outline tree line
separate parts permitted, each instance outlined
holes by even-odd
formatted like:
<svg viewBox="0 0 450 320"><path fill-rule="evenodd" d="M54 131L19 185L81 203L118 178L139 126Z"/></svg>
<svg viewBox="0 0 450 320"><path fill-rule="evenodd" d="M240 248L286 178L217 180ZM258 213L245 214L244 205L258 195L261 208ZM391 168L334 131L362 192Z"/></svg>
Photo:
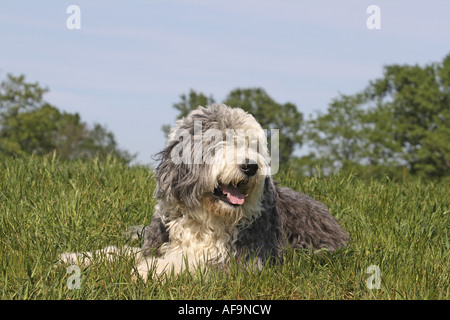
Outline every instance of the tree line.
<svg viewBox="0 0 450 320"><path fill-rule="evenodd" d="M342 170L369 177L402 179L409 176L430 179L450 178L450 53L441 62L428 64L422 67L418 65L393 65L385 66L381 78L370 81L362 91L351 95L341 94L331 101L326 111L310 115L307 120L294 103L278 103L262 88L239 88L231 91L222 102L231 106L239 107L254 115L264 129L280 129L280 167L304 175L313 175L319 173L332 174ZM182 94L179 102L174 104L179 113L178 118L185 116L195 108L216 102L213 97L192 90L187 94ZM309 150L301 155L296 155L296 150ZM162 128L167 133L170 127L167 125Z"/></svg>
<svg viewBox="0 0 450 320"><path fill-rule="evenodd" d="M415 177L430 179L450 179L450 53L441 62L424 65L389 65L384 67L382 77L369 82L363 90L352 95L342 94L332 100L325 111L310 115L307 119L294 103L281 103L276 101L262 88L238 88L231 91L222 102L231 106L239 107L252 114L264 129L279 129L279 149L281 169L290 170L302 175L312 175L318 173L331 174L341 171L349 171L363 176L396 178ZM9 75L0 85L0 154L12 155L31 154L45 154L56 150L60 157L67 160L111 154L128 164L135 156L119 148L112 132L97 123L91 126L82 121L79 115L63 112L43 100L43 94L49 90L36 83L27 83L24 76ZM191 89L189 93L180 95L180 101L172 105L178 112L178 118L185 116L193 109L217 102L214 97ZM162 129L167 133L172 125L164 125Z"/></svg>
<svg viewBox="0 0 450 320"><path fill-rule="evenodd" d="M96 156L104 159L107 155L111 155L128 164L135 156L126 151L119 148L113 133L103 126L97 123L90 125L82 121L79 114L64 112L44 100L43 95L49 90L36 83L27 83L24 75L16 76L8 74L6 79L0 83L0 154L8 156L22 156L27 154L44 155L56 151L59 157L65 160L71 160L79 158L90 158Z"/></svg>

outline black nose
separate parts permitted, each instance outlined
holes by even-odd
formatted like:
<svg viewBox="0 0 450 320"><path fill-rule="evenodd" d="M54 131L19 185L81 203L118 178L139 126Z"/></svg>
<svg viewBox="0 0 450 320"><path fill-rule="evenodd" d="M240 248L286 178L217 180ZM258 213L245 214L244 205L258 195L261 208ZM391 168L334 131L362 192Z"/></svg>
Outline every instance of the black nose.
<svg viewBox="0 0 450 320"><path fill-rule="evenodd" d="M257 164L247 163L246 164L242 164L241 167L242 172L248 176L252 176L255 175L258 169L258 165Z"/></svg>

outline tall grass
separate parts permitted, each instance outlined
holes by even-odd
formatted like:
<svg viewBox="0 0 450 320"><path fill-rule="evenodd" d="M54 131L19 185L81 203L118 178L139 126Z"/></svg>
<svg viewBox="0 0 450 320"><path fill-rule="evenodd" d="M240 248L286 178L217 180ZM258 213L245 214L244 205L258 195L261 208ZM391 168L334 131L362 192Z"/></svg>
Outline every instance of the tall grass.
<svg viewBox="0 0 450 320"><path fill-rule="evenodd" d="M51 157L41 158L30 157L19 159L1 158L0 170L0 298L5 299L449 299L450 239L449 235L450 191L448 185L416 182L366 181L348 175L296 179L291 174L274 177L282 184L312 196L326 205L352 237L349 246L335 253L320 256L286 250L283 264L265 267L261 272L252 273L234 264L229 272L197 270L194 274L184 273L177 277L171 276L146 282L132 281L133 259L120 258L114 262L101 262L81 269L81 283L79 289L70 289L67 268L56 264L58 257L62 252L95 250L110 245L140 245L137 241L129 241L122 235L127 226L149 224L155 203L151 195L156 185L151 170L144 167L128 167L113 159L66 162ZM367 283L372 274L366 271L371 265L377 266L381 272L379 289L369 289Z"/></svg>

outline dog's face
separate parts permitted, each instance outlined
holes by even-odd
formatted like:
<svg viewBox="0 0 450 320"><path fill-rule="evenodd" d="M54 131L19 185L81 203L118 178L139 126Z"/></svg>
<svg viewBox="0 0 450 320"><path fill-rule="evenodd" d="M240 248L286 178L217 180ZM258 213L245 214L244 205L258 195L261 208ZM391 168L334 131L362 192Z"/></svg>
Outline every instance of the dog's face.
<svg viewBox="0 0 450 320"><path fill-rule="evenodd" d="M268 174L270 160L268 155L266 135L261 127L251 115L246 113L241 109L233 108L223 105L213 105L206 108L200 108L192 112L184 119L177 121L176 126L171 130L166 147L160 154L161 161L156 171L158 182L157 189L155 194L158 199L191 209L202 208L212 215L223 217L226 222L234 223L247 216L253 214L249 208L258 208L262 197L265 178Z"/></svg>

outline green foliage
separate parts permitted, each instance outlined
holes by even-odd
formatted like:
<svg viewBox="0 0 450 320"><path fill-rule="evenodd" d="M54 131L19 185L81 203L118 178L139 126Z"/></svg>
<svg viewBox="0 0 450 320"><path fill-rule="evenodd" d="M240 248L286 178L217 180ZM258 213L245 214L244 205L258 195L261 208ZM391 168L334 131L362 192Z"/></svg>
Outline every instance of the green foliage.
<svg viewBox="0 0 450 320"><path fill-rule="evenodd" d="M363 111L360 106L362 97L360 95L352 96L342 95L338 98L333 100L325 114L319 113L315 119L311 119L304 128L303 133L306 139L311 142L316 152L308 157L309 161L305 164L309 166L319 165L324 168L330 169L330 173L335 172L331 169L338 168L343 169L353 163L357 163L361 161L364 155L365 141L361 141L364 128L361 122L361 118Z"/></svg>
<svg viewBox="0 0 450 320"><path fill-rule="evenodd" d="M442 64L433 64L422 67L405 65L401 66L395 65L386 67L383 79L372 82L366 90L368 101L377 101L377 105L372 114L372 121L381 134L387 135L387 149L394 149L391 145L395 145L401 159L407 163L408 168L411 173L429 177L441 177L449 174L450 168L450 87L445 77L450 71L449 55ZM380 121L387 121L390 126L385 130L379 125ZM378 115L383 113L384 109L388 109L389 117L379 117ZM444 78L440 78L441 74Z"/></svg>
<svg viewBox="0 0 450 320"><path fill-rule="evenodd" d="M0 151L10 154L28 153L38 149L52 147L50 141L52 137L49 136L54 128L54 119L57 115L54 108L42 101L42 95L49 90L40 87L37 83L32 84L26 83L23 75L16 77L8 74L8 81L0 82ZM43 142L41 147L39 141Z"/></svg>
<svg viewBox="0 0 450 320"><path fill-rule="evenodd" d="M44 155L55 151L64 159L69 160L82 157L92 157L98 155L104 158L110 153L128 163L135 157L127 152L119 149L115 140L114 135L101 125L95 124L92 129L82 121L79 115L60 111L56 108L43 100L43 95L49 90L36 83L26 83L24 75L18 76L8 75L6 80L0 83L0 154L20 156L28 154Z"/></svg>
<svg viewBox="0 0 450 320"><path fill-rule="evenodd" d="M178 103L176 103L172 106L179 111L177 118L178 120L188 115L191 111L196 109L200 106L206 106L214 103L214 100L212 96L208 97L201 93L198 93L191 89L188 96L183 93L180 97L181 101ZM163 125L162 128L163 131L167 136L171 129L172 125Z"/></svg>
<svg viewBox="0 0 450 320"><path fill-rule="evenodd" d="M318 170L327 175L342 171L368 177L399 179L410 178L450 180L450 54L440 63L435 63L423 66L397 65L386 66L382 78L370 81L364 90L352 95L341 94L330 103L326 112L314 115L307 121L303 121L303 116L292 103L281 104L275 101L261 88L236 89L230 92L223 102L231 106L239 107L252 114L264 129L279 129L280 162L285 170L287 166L299 173L308 176L314 175ZM180 111L179 118L186 115L199 105L206 105L214 102L213 98L191 90L188 96L182 94L180 103L174 104L175 108ZM308 154L298 158L293 155L295 148L300 147L304 141L308 142Z"/></svg>
<svg viewBox="0 0 450 320"><path fill-rule="evenodd" d="M296 178L291 172L280 172L278 179L281 184L303 192L323 202L351 235L349 246L335 253L321 256L288 250L284 254L282 264L265 267L263 271L253 273L234 263L228 272L197 270L195 274L184 273L177 277L171 275L145 283L133 281L133 259L120 256L115 263L101 262L85 268L81 267L81 289L69 289L67 267L55 264L62 252L94 250L110 245L139 245L139 241L129 241L122 236L128 226L149 224L154 210L155 201L151 196L156 184L151 169L138 166L127 166L114 158L66 161L61 161L56 157L42 157L28 156L16 159L0 156L0 299L254 299L450 299L450 242L449 233L450 191L444 183L399 183L388 180L364 180L342 174L325 177ZM381 289L368 289L366 283L371 274L366 271L370 265L379 266L381 273Z"/></svg>
<svg viewBox="0 0 450 320"><path fill-rule="evenodd" d="M395 65L385 66L383 78L372 81L363 91L353 95L342 95L331 103L326 114L319 114L308 122L304 134L310 140L310 146L313 150L308 156L296 162L297 168L305 173L312 172L311 167L321 166L323 171L329 173L339 171L359 170L364 167L378 176L388 175L392 177L404 176L405 169L410 176L432 179L436 178L444 179L450 176L450 54L439 64L432 64L424 66Z"/></svg>
<svg viewBox="0 0 450 320"><path fill-rule="evenodd" d="M296 147L301 145L302 141L299 131L303 120L303 115L299 112L294 104L290 103L280 104L274 100L261 88L251 88L247 89L235 89L228 94L223 103L234 107L238 107L252 114L261 125L263 129L279 129L279 147L280 163L287 163L292 157L293 152ZM206 106L215 102L213 96L207 97L203 94L191 90L189 96L181 95L181 102L174 104L174 108L180 111L177 118L180 119L199 106ZM170 129L171 125L165 125L162 130L167 134Z"/></svg>
<svg viewBox="0 0 450 320"><path fill-rule="evenodd" d="M299 112L294 104L290 103L281 104L272 99L262 88L252 88L248 89L235 89L229 93L224 102L226 104L234 107L238 107L252 114L261 125L263 129L279 129L279 148L280 164L285 164L290 160L296 146L301 146L302 140L301 136L299 132L303 119L303 115Z"/></svg>

